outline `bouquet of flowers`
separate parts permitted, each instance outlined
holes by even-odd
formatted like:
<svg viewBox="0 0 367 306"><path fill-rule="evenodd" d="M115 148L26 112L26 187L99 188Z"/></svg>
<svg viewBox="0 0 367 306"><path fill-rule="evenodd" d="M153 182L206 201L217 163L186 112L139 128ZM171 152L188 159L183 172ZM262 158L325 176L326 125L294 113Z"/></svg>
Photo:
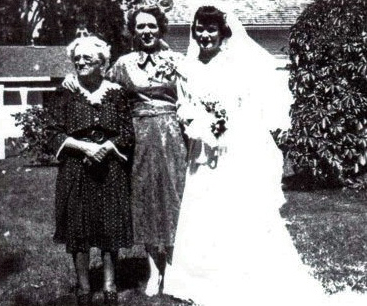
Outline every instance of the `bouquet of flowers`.
<svg viewBox="0 0 367 306"><path fill-rule="evenodd" d="M201 102L204 106L206 111L214 116L211 125L210 124L211 130L211 131L216 138L218 139L227 129L226 124L228 120L227 113L225 109L221 107L218 101L210 102L201 101Z"/></svg>
<svg viewBox="0 0 367 306"><path fill-rule="evenodd" d="M190 138L203 140L204 142L213 147L217 146L219 138L224 134L227 129L227 125L228 119L226 109L221 105L219 101L213 97L206 96L194 100L191 96L178 110L178 115L185 125L185 132Z"/></svg>

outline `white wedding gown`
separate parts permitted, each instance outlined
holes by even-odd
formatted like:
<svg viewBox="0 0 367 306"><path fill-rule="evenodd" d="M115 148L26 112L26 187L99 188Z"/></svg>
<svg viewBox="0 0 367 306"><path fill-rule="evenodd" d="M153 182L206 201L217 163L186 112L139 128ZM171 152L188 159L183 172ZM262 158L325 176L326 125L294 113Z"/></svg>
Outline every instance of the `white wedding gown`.
<svg viewBox="0 0 367 306"><path fill-rule="evenodd" d="M187 173L186 185L180 213L172 265L167 267L164 284L164 293L184 299L192 299L196 304L206 306L233 305L237 306L248 305L356 305L356 301L366 303L367 299L360 296L343 294L330 297L323 293L321 284L310 275L306 266L302 264L300 257L293 244L291 238L279 213L279 209L285 201L281 188L281 182L283 159L268 130L278 123L280 128L288 120L287 111L289 104L286 100L288 94L286 84L279 83L270 70L273 66L269 57L265 56L260 66L252 62L258 59L241 53L241 68L234 55L224 49L206 65L188 55L187 71L186 100L179 111L180 117L194 119L186 131L191 138L201 139L213 146L218 144L226 147L226 152L219 156L217 166L213 169L206 165L200 165L195 173ZM228 119L228 129L217 143L210 131L201 100L219 101L227 111ZM195 162L205 162L205 156L201 155Z"/></svg>

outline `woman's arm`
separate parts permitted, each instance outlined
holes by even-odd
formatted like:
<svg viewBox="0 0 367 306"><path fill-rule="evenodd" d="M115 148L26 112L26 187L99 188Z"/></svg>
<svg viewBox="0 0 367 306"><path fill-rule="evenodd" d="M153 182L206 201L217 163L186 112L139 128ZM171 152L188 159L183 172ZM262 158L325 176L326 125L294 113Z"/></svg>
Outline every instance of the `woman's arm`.
<svg viewBox="0 0 367 306"><path fill-rule="evenodd" d="M97 161L101 161L101 159L97 154L101 146L97 144L83 141L75 139L67 134L66 124L68 97L70 96L63 90L58 90L54 95L53 100L50 104L49 113L50 117L48 126L47 127L48 141L50 149L52 150L57 159L61 158L66 149L76 150L81 152L93 160Z"/></svg>
<svg viewBox="0 0 367 306"><path fill-rule="evenodd" d="M124 56L122 56L115 62L107 72L104 78L114 83L117 83L121 85L125 84L126 78L126 71L124 61Z"/></svg>
<svg viewBox="0 0 367 306"><path fill-rule="evenodd" d="M117 149L120 154L125 151L130 149L134 144L135 139L130 106L124 89L121 89L116 92L116 97L115 97L117 105L118 113L119 132L118 136L112 137L107 141L107 145L109 149Z"/></svg>
<svg viewBox="0 0 367 306"><path fill-rule="evenodd" d="M71 74L72 73L66 75L62 83L62 86L70 91L74 93L75 92L81 87L78 80L79 79L75 76L77 75Z"/></svg>
<svg viewBox="0 0 367 306"><path fill-rule="evenodd" d="M64 148L69 148L75 150L81 151L83 153L89 158L95 161L101 162L103 159L105 155L103 153L103 146L95 143L78 140L72 137L67 137L62 145L62 146L59 151L60 151Z"/></svg>
<svg viewBox="0 0 367 306"><path fill-rule="evenodd" d="M50 107L48 109L49 117L49 121L46 129L48 137L48 145L50 149L57 158L59 158L61 153L64 148L64 144L68 136L66 132L66 118L67 106L65 102L67 95L65 95L65 90L59 89L52 95L52 101L49 102Z"/></svg>
<svg viewBox="0 0 367 306"><path fill-rule="evenodd" d="M130 110L126 96L125 92L120 86L119 89L115 89L110 91L109 93L115 101L117 108L117 113L118 131L118 135L110 138L101 145L98 151L95 155L95 157L102 160L105 156L111 152L113 152L118 156L126 161L128 160L126 153L130 150L134 143L134 132L132 120Z"/></svg>

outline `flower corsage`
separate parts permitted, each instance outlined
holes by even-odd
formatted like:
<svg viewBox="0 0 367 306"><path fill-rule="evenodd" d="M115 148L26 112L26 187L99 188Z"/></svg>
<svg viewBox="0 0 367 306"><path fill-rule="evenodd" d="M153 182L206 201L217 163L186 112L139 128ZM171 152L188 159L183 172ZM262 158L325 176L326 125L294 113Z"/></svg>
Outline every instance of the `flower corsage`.
<svg viewBox="0 0 367 306"><path fill-rule="evenodd" d="M152 81L163 83L171 82L176 80L177 76L181 76L182 75L178 72L177 65L178 67L177 59L170 55L171 56L164 56L158 55L157 58L156 66L152 74L149 78Z"/></svg>

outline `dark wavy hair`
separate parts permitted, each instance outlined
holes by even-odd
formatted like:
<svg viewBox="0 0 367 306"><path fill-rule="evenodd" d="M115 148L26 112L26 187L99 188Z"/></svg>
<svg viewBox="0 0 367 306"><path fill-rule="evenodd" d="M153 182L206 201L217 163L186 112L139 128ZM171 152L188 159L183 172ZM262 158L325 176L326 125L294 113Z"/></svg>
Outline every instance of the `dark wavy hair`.
<svg viewBox="0 0 367 306"><path fill-rule="evenodd" d="M133 35L134 35L136 23L136 18L139 13L144 13L149 14L155 17L160 31L160 37L164 36L166 34L168 27L168 19L158 6L148 6L146 7L141 7L135 10L129 15L128 14L127 23L127 27L132 36Z"/></svg>
<svg viewBox="0 0 367 306"><path fill-rule="evenodd" d="M197 38L195 32L195 30L196 22L199 21L205 25L205 24L214 23L218 24L221 37L221 41L222 40L226 38L230 38L232 35L232 31L226 22L225 15L224 13L213 6L202 6L196 11L193 22L191 28L192 37L195 39Z"/></svg>

